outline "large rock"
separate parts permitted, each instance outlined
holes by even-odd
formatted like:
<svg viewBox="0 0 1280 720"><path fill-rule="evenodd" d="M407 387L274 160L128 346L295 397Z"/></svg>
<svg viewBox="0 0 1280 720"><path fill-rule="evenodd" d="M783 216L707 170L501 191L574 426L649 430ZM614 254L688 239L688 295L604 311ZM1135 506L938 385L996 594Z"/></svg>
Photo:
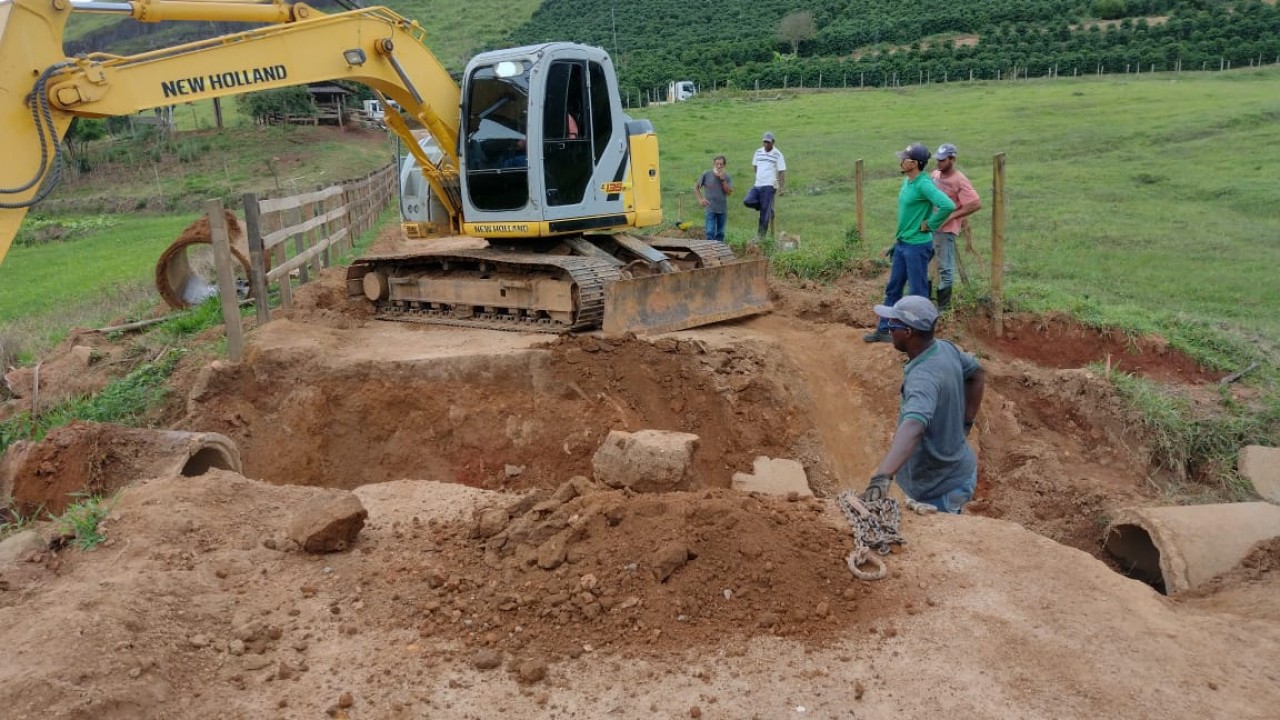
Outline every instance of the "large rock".
<svg viewBox="0 0 1280 720"><path fill-rule="evenodd" d="M289 537L300 545L305 551L313 553L325 553L345 550L353 546L368 514L359 499L351 492L327 494L307 501L296 511L288 529Z"/></svg>
<svg viewBox="0 0 1280 720"><path fill-rule="evenodd" d="M758 456L754 462L754 474L734 473L731 482L731 488L744 492L757 492L771 495L788 496L793 492L800 497L811 497L812 493L804 468L798 461L787 459L774 459L764 456Z"/></svg>
<svg viewBox="0 0 1280 720"><path fill-rule="evenodd" d="M1255 445L1246 447L1239 453L1238 468L1240 474L1251 482L1256 492L1264 499L1270 502L1280 504L1280 449Z"/></svg>
<svg viewBox="0 0 1280 720"><path fill-rule="evenodd" d="M0 565L24 561L29 557L46 549L48 544L35 529L29 529L13 535L0 542Z"/></svg>
<svg viewBox="0 0 1280 720"><path fill-rule="evenodd" d="M617 430L611 432L593 458L593 472L596 480L615 488L629 488L638 492L664 492L690 489L693 479L693 457L699 443L699 437L693 434L658 430L642 430L632 433Z"/></svg>

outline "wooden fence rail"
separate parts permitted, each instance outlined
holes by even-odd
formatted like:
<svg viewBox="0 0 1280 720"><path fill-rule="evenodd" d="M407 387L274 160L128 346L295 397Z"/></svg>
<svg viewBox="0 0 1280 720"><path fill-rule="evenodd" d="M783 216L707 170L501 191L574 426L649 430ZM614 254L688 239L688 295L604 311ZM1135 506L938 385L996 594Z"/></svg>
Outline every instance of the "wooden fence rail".
<svg viewBox="0 0 1280 720"><path fill-rule="evenodd" d="M296 276L301 284L309 282L313 275L330 266L332 258L350 250L356 237L373 227L377 217L396 197L396 164L392 163L364 177L298 194L278 197L248 193L243 196L247 237L250 253L251 280L259 326L269 321L269 291L273 284L279 287L281 307L292 308L292 278Z"/></svg>
<svg viewBox="0 0 1280 720"><path fill-rule="evenodd" d="M250 253L250 280L259 326L269 322L269 291L272 284L278 285L281 307L292 307L292 279L296 276L303 285L330 265L331 259L351 250L356 237L373 228L378 216L395 200L397 193L397 164L391 163L364 177L298 194L277 197L248 193L243 196L246 232ZM222 299L232 361L238 361L241 351L238 304L227 300L236 296L228 248L226 262L217 252L219 287ZM222 202L218 200L205 204L210 216L215 252L229 243L222 210Z"/></svg>

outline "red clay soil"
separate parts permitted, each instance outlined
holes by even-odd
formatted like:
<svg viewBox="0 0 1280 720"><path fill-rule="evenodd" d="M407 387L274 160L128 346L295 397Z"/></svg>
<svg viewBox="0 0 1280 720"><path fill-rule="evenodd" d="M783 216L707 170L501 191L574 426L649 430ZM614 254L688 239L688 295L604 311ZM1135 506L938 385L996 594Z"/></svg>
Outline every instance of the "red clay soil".
<svg viewBox="0 0 1280 720"><path fill-rule="evenodd" d="M76 421L52 430L40 442L18 441L9 446L0 460L0 498L10 501L13 509L23 517L41 517L45 514L58 515L82 496L108 496L141 479L169 472L175 465L180 466L188 459L176 441L165 437L164 433L109 424Z"/></svg>
<svg viewBox="0 0 1280 720"><path fill-rule="evenodd" d="M1169 600L1058 542L1096 554L1107 512L1124 505L1163 502L1148 485L1148 449L1107 381L1090 372L1013 362L997 347L984 359L989 391L973 437L982 470L978 495L962 517L903 517L904 548L889 559L890 576L879 583L855 583L843 564L851 539L831 501L754 497L718 488L759 454L802 459L820 493L863 484L893 434L902 356L887 345L859 341L880 283L847 278L829 287L778 286L775 315L656 339L543 338L371 322L344 299L339 270L297 294L298 308L252 334L248 358L177 375L170 412L179 428L227 433L238 442L251 480L225 471L140 482L122 492L103 527L108 541L95 551L46 551L0 569L0 703L13 718L238 717L768 717L925 716L1141 717L1156 706L1167 717L1264 717L1277 701L1277 545L1260 546L1207 597ZM592 455L610 429L682 429L702 436L696 469L706 488L661 496L606 490L587 480ZM286 534L295 508L318 493L302 484L355 488L370 516L353 550L321 557L301 553ZM129 465L104 432L75 424L46 440L33 480L65 490L101 486L103 468ZM817 483L815 467L837 469L833 483ZM532 490L525 498L467 487Z"/></svg>
<svg viewBox="0 0 1280 720"><path fill-rule="evenodd" d="M1140 375L1156 381L1186 384L1203 384L1217 381L1226 374L1204 368L1187 356L1173 349L1162 339L1154 336L1130 337L1120 331L1110 333L1083 326L1067 317L1059 315L1036 316L1028 315L1005 316L1003 337L996 337L991 320L987 318L971 318L964 324L967 331L984 350L1032 362L1047 368L1067 369L1082 368L1092 363L1110 364L1112 370Z"/></svg>
<svg viewBox="0 0 1280 720"><path fill-rule="evenodd" d="M837 637L841 628L870 624L924 604L918 588L886 583L859 583L845 569L844 558L854 547L847 532L821 519L828 508L824 503L749 496L726 490L638 495L622 491L605 491L581 477L555 491L540 490L510 505L477 509L473 522L400 528L401 551L412 560L397 576L384 579L388 591L368 594L367 611L401 625L408 609L423 637L452 639L469 648L488 647L555 660L580 656L584 648L611 649L626 656L666 654L768 632L821 645ZM459 608L472 620L466 626L456 622Z"/></svg>
<svg viewBox="0 0 1280 720"><path fill-rule="evenodd" d="M238 442L248 475L272 482L346 488L411 476L488 488L554 487L566 477L591 474L591 458L610 430L666 429L697 433L702 439L694 466L704 486L728 486L733 471L749 469L756 455L787 457L798 439L813 427L810 421L793 415L797 403L783 373L763 372L781 362L766 351L748 347L716 349L692 341L616 339L568 336L550 341L549 352L522 355L508 347L431 361L429 373L409 364L321 361L286 354L253 353L246 362L209 373L181 426L185 429L219 432ZM366 329L374 343L397 343L414 330L401 323L371 323ZM297 325L298 333L311 338L312 332ZM422 331L450 334L449 328Z"/></svg>

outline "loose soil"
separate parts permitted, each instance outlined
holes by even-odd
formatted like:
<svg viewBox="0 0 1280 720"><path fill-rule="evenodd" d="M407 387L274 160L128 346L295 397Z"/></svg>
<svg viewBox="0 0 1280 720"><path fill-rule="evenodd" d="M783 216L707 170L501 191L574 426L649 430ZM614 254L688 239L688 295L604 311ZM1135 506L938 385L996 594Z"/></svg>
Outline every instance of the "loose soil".
<svg viewBox="0 0 1280 720"><path fill-rule="evenodd" d="M1204 368L1185 355L1169 347L1163 339L1151 336L1130 337L1119 331L1105 332L1083 326L1067 317L1058 315L1034 316L1019 314L1004 318L1004 335L997 338L990 320L975 318L966 324L967 333L983 351L1030 361L1042 367L1065 369L1085 367L1097 363L1116 371L1137 374L1157 381L1187 384L1202 384L1218 380L1226 374Z"/></svg>
<svg viewBox="0 0 1280 720"><path fill-rule="evenodd" d="M942 335L984 355L989 391L972 440L981 459L979 492L966 517L904 517L907 545L887 559L891 576L880 583L855 583L843 563L852 542L830 496L865 483L893 435L903 357L888 345L860 342L882 282L851 275L829 286L780 283L773 315L653 338L550 337L377 322L347 297L337 268L295 293L295 306L251 333L245 361L186 367L178 374L162 422L175 429L222 432L239 443L247 477L217 469L197 478L134 478L103 527L109 543L93 551L45 551L0 569L0 642L14 651L0 661L0 699L15 717L489 717L837 717L950 713L1050 717L1121 716L1264 717L1280 698L1280 603L1275 600L1272 545L1199 596L1170 600L1098 563L1107 514L1124 505L1159 504L1146 444L1107 382L1086 369L1037 365L1017 341L1043 331L1013 322L1007 344L993 343L978 321L944 326ZM606 489L591 480L591 457L608 431L648 428L697 433L694 490L647 496ZM351 489L370 510L354 550L321 557L302 554L286 537L291 512L322 487ZM818 497L797 502L728 491L733 472L750 470L756 455L799 459ZM1144 355L1122 357L1120 367L1194 384L1214 378L1141 340ZM1045 320L1045 336L1115 360L1125 348ZM35 447L56 469L84 464L72 453L58 454L57 436Z"/></svg>

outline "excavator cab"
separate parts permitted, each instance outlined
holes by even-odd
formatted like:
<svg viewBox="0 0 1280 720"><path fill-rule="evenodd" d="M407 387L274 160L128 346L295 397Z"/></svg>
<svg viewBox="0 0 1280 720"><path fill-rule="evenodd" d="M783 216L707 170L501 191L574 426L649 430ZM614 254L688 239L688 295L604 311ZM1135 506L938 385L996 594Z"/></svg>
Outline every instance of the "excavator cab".
<svg viewBox="0 0 1280 720"><path fill-rule="evenodd" d="M623 191L630 162L626 118L622 111L614 71L608 55L600 49L566 43L554 43L485 53L475 57L464 72L459 150L465 232L488 238L534 238L619 229L654 223L661 219L648 214L638 219L632 193ZM656 172L647 181L657 184Z"/></svg>

